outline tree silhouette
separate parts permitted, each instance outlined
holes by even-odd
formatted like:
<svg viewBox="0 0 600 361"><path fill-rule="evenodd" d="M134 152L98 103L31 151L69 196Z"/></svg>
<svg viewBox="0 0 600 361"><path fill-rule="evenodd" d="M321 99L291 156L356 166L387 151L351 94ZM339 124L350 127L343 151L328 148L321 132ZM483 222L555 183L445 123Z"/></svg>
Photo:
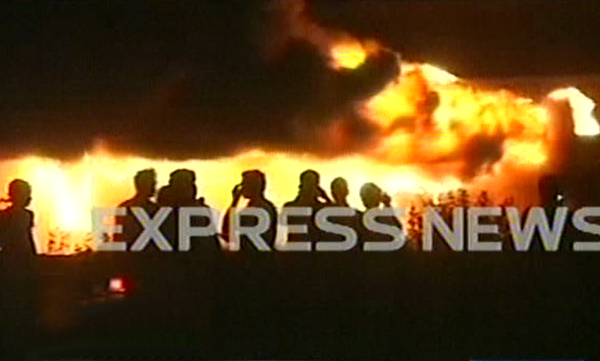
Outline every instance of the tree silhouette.
<svg viewBox="0 0 600 361"><path fill-rule="evenodd" d="M475 203L477 207L486 207L491 206L492 203L486 190L482 190L478 197L477 198L476 203Z"/></svg>
<svg viewBox="0 0 600 361"><path fill-rule="evenodd" d="M423 215L422 210L417 209L414 203L412 203L408 213L409 218L408 219L408 236L411 241L417 243L422 239L423 229Z"/></svg>
<svg viewBox="0 0 600 361"><path fill-rule="evenodd" d="M499 228L503 243L507 243L511 241L512 235L511 237L510 227L507 215L506 208L514 206L514 197L507 197L500 203L500 207L502 207L503 212L500 221Z"/></svg>
<svg viewBox="0 0 600 361"><path fill-rule="evenodd" d="M456 204L456 206L461 207L469 207L470 205L470 196L467 190L463 188L459 188L457 191Z"/></svg>

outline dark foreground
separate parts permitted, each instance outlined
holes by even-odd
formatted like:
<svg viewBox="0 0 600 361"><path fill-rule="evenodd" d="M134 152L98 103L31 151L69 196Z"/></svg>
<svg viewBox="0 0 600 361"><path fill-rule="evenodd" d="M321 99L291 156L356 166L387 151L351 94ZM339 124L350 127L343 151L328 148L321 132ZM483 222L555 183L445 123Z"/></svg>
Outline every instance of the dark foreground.
<svg viewBox="0 0 600 361"><path fill-rule="evenodd" d="M204 359L327 359L462 360L492 358L598 358L600 351L600 255L592 253L431 253L406 251L401 253L371 254L308 254L256 256L251 260L213 257L195 254L95 254L45 259L41 284L41 334L35 348L43 359L110 357L181 359L185 357ZM121 275L132 280L125 295L109 298L90 295L91 284L102 284L109 275Z"/></svg>

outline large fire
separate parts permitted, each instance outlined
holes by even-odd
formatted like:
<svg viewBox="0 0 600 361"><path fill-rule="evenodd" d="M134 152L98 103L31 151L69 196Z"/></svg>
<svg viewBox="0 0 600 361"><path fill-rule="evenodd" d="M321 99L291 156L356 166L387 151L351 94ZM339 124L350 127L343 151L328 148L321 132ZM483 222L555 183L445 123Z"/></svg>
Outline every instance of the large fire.
<svg viewBox="0 0 600 361"><path fill-rule="evenodd" d="M334 159L324 159L304 154L264 152L258 149L227 158L208 160L171 161L112 155L108 149L97 149L76 162L65 162L33 156L0 163L0 184L5 186L12 178L23 178L30 182L34 189L32 208L36 214L38 250L47 253L50 241L63 243L60 253L76 253L91 232L91 208L95 206L114 206L134 194L132 177L138 170L152 167L157 170L160 184L165 184L170 172L178 168L190 168L198 173L199 193L206 198L207 203L221 211L228 206L232 187L239 182L242 170L259 168L268 175L268 197L278 205L295 197L299 173L310 167L321 173L324 188L335 177L344 176L352 189L350 203L360 209L357 191L361 184L370 181L376 182L394 197L397 205L407 205L413 195L428 193L432 195L461 187L476 190L486 189L497 197L514 196L516 204L527 205L536 202L536 180L540 173L547 171L555 148L565 139L552 136L555 122L561 122L549 110L547 104L570 104L575 135L597 135L600 129L592 114L595 103L575 88L560 89L550 94L543 105L505 91L489 91L476 89L450 73L432 65L401 62L399 76L373 97L356 105L358 111L385 134L370 151ZM364 43L346 38L329 47L330 64L333 69L348 71L359 67L371 53L378 51L381 47L372 41ZM486 155L488 143L495 143L498 154ZM485 154L475 165L471 164L478 153Z"/></svg>

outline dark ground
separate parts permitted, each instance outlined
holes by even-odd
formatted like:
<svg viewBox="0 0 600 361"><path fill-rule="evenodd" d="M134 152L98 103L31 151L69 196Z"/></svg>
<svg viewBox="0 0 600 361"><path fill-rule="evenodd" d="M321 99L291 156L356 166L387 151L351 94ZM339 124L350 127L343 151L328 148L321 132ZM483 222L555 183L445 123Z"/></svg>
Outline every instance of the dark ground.
<svg viewBox="0 0 600 361"><path fill-rule="evenodd" d="M179 357L210 359L323 359L466 360L476 358L571 358L594 359L600 352L599 256L594 253L466 253L405 251L385 254L310 254L255 256L253 261L244 262L239 259L219 259L191 254L132 255L98 254L46 259L42 292L43 330L38 347L43 358L138 357L142 359L184 359ZM123 300L84 306L77 305L86 295L90 280L100 282L107 274L132 276L138 286Z"/></svg>

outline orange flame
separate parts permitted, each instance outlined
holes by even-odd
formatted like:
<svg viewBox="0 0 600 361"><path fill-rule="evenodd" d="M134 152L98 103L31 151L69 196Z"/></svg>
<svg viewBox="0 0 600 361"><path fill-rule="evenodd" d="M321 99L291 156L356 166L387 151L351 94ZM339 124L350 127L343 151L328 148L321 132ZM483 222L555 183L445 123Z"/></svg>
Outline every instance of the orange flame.
<svg viewBox="0 0 600 361"><path fill-rule="evenodd" d="M331 66L335 69L340 69L344 68L349 69L354 69L361 65L366 59L368 54L373 53L381 47L375 41L369 41L362 43L352 39L346 39L330 48Z"/></svg>
<svg viewBox="0 0 600 361"><path fill-rule="evenodd" d="M31 157L0 163L0 185L6 186L11 179L18 177L30 180L34 190L32 207L37 215L37 235L39 250L46 253L48 235L58 229L68 231L66 253L73 253L91 230L90 210L94 206L114 206L133 194L132 178L137 170L152 167L157 170L160 184L166 184L169 173L178 168L190 168L198 173L199 191L213 207L222 210L228 206L231 187L238 183L242 171L251 168L261 168L268 176L268 195L278 206L295 196L299 173L310 167L321 172L324 186L337 176L345 177L354 191L367 181L374 181L396 198L398 205L410 194L436 194L460 187L485 188L500 184L505 186L492 189L490 193L515 192L516 201L523 204L533 201L535 178L543 170L549 158L548 115L544 106L506 91L491 92L475 89L447 71L428 64L402 63L400 75L391 81L379 94L356 106L358 111L381 130L382 136L369 152L327 160L312 156L254 150L224 159L177 162L111 155L108 151L98 150L77 162L66 163L39 157ZM591 114L595 103L574 87L553 92L548 96L552 100L567 100L571 104L576 135L598 135L600 128ZM329 55L333 69L354 69L361 65L379 46L374 42L365 42L344 38L330 47ZM500 154L490 167L467 181L461 181L461 175L473 153L481 152L477 139L492 139L500 144ZM352 206L361 207L356 190L349 196Z"/></svg>

